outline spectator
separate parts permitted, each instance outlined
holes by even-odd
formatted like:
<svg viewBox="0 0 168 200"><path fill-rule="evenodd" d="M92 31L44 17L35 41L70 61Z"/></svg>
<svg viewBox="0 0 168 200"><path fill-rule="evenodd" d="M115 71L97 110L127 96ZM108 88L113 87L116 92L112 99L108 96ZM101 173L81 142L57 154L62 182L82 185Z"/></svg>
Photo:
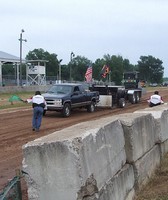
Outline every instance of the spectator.
<svg viewBox="0 0 168 200"><path fill-rule="evenodd" d="M150 107L151 107L163 104L164 103L162 97L160 96L158 91L155 91L153 95L151 95L150 99L148 101Z"/></svg>
<svg viewBox="0 0 168 200"><path fill-rule="evenodd" d="M39 131L40 128L43 115L44 109L46 105L46 103L44 98L41 94L40 91L36 91L35 94L36 95L32 97L32 103L33 111L32 126L32 130L35 131Z"/></svg>

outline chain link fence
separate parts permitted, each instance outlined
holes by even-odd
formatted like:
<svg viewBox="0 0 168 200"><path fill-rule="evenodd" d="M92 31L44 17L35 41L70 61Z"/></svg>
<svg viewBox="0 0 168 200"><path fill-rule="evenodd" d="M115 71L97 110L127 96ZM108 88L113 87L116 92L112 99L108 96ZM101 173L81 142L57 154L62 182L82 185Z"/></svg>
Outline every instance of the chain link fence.
<svg viewBox="0 0 168 200"><path fill-rule="evenodd" d="M12 75L3 75L2 78L2 86L17 86L17 80L16 76ZM46 79L46 83L47 85L56 83L57 78L55 77L57 76L47 76ZM26 86L26 76L23 76L22 79L22 83L23 85L25 84Z"/></svg>

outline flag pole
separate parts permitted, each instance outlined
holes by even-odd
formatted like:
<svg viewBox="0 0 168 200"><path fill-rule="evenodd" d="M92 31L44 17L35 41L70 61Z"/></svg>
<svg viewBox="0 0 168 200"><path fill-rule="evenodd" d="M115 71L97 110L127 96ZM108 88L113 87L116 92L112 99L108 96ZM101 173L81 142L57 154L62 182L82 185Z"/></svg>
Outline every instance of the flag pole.
<svg viewBox="0 0 168 200"><path fill-rule="evenodd" d="M111 71L110 70L108 75L109 77L109 84L111 81Z"/></svg>

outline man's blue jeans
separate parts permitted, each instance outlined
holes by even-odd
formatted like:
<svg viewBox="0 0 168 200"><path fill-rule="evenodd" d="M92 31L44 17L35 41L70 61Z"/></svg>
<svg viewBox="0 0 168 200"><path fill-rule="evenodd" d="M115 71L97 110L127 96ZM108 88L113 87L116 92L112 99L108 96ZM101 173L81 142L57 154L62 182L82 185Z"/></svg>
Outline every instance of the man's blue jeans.
<svg viewBox="0 0 168 200"><path fill-rule="evenodd" d="M42 107L38 106L37 106L33 108L33 114L32 125L34 129L39 130L39 128L40 128L43 115L43 113L44 109Z"/></svg>

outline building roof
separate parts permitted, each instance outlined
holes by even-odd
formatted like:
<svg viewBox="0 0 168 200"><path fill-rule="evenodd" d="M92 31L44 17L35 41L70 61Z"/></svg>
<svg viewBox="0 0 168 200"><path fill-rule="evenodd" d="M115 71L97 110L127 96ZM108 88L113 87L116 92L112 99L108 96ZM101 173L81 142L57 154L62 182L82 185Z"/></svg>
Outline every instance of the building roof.
<svg viewBox="0 0 168 200"><path fill-rule="evenodd" d="M0 51L0 62L7 63L5 62L18 63L20 62L20 58L15 56L2 51Z"/></svg>

